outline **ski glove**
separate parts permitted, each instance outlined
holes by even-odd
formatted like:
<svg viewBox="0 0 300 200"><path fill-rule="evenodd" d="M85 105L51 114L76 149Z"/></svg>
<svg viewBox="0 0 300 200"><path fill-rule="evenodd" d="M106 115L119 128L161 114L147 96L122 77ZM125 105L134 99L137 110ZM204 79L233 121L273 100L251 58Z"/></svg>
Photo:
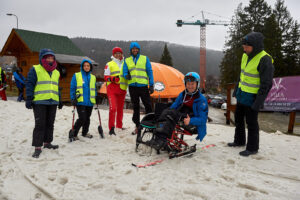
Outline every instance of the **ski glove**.
<svg viewBox="0 0 300 200"><path fill-rule="evenodd" d="M58 109L62 109L63 105L64 104L60 101L58 105Z"/></svg>
<svg viewBox="0 0 300 200"><path fill-rule="evenodd" d="M32 109L32 99L34 98L30 97L27 97L25 105L27 109Z"/></svg>
<svg viewBox="0 0 300 200"><path fill-rule="evenodd" d="M126 76L125 78L128 80L131 80L131 75L129 74L127 75Z"/></svg>
<svg viewBox="0 0 300 200"><path fill-rule="evenodd" d="M119 80L119 76L116 76L112 77L112 82L113 82L117 83L120 79Z"/></svg>
<svg viewBox="0 0 300 200"><path fill-rule="evenodd" d="M149 87L149 92L150 94L154 93L154 86L153 85Z"/></svg>
<svg viewBox="0 0 300 200"><path fill-rule="evenodd" d="M74 106L76 106L78 102L77 99L73 99L72 101L71 99L71 104Z"/></svg>

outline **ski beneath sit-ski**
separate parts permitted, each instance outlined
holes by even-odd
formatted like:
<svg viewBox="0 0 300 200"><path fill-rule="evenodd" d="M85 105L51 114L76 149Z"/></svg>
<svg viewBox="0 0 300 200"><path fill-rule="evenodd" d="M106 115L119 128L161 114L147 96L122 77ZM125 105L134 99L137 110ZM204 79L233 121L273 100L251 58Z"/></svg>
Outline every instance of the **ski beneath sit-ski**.
<svg viewBox="0 0 300 200"><path fill-rule="evenodd" d="M147 167L156 165L163 162L166 159L159 159L161 160L152 161L148 163L144 164L136 164L132 163L132 167L133 166L137 168L145 168ZM169 159L185 156L192 155L192 153L193 153L197 150L196 148L185 152L181 152L176 154L171 154L169 155ZM211 147L215 147L217 145L212 144L208 144L210 145L207 145L198 149L199 150L203 150ZM196 147L195 145L190 148Z"/></svg>

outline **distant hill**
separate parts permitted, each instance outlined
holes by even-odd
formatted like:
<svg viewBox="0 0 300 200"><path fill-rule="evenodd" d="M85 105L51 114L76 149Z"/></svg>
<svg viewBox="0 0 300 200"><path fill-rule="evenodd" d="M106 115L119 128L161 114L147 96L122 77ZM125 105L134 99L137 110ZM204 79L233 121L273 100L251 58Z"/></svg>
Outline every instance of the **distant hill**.
<svg viewBox="0 0 300 200"><path fill-rule="evenodd" d="M112 52L113 47L118 46L122 48L124 53L125 57L129 57L129 48L131 41L113 41L102 39L87 38L79 37L70 39L84 52L84 54L99 63L99 67L97 70L97 75L100 74L102 78L103 74L103 69L105 65L110 59ZM185 74L190 71L194 71L199 72L199 48L196 47L186 46L171 43L167 43L168 48L172 57L174 66L172 66ZM159 62L160 58L162 54L165 42L161 41L138 41L141 47L141 54L148 56L151 62ZM223 52L221 51L207 49L207 67L206 69L207 75L220 76L219 66L221 61L223 57Z"/></svg>

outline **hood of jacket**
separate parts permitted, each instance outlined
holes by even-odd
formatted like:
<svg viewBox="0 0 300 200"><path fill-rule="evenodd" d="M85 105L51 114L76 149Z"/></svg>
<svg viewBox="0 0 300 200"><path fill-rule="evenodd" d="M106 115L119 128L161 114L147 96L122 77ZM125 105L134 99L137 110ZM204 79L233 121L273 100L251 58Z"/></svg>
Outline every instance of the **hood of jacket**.
<svg viewBox="0 0 300 200"><path fill-rule="evenodd" d="M132 51L131 53L132 48L136 47L137 49L138 47L139 51L137 55L139 55L141 50L140 45L136 42L131 42L130 47L130 55L132 55Z"/></svg>
<svg viewBox="0 0 300 200"><path fill-rule="evenodd" d="M243 38L243 44L245 45L252 46L253 48L252 52L248 55L249 58L253 58L256 55L263 50L264 50L264 46L263 42L264 38L263 34L259 32L252 32L248 34Z"/></svg>
<svg viewBox="0 0 300 200"><path fill-rule="evenodd" d="M53 51L50 49L41 49L39 55L39 62L42 66L42 58L47 55L53 55L55 60L55 55Z"/></svg>
<svg viewBox="0 0 300 200"><path fill-rule="evenodd" d="M92 62L91 61L87 59L83 59L80 66L80 69L82 73L88 73L92 72L93 68ZM83 64L86 62L88 62L89 63L91 67L89 72L85 72L83 68Z"/></svg>

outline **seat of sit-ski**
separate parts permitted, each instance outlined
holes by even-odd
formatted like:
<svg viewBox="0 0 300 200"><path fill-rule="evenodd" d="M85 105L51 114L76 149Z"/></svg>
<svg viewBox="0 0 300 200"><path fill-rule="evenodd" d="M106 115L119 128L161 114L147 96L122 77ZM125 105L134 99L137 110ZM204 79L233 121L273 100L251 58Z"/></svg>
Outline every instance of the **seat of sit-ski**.
<svg viewBox="0 0 300 200"><path fill-rule="evenodd" d="M155 122L156 122L155 118L155 114L153 113L149 113L145 115L142 120L140 124L141 124L141 126L148 128L155 128Z"/></svg>

